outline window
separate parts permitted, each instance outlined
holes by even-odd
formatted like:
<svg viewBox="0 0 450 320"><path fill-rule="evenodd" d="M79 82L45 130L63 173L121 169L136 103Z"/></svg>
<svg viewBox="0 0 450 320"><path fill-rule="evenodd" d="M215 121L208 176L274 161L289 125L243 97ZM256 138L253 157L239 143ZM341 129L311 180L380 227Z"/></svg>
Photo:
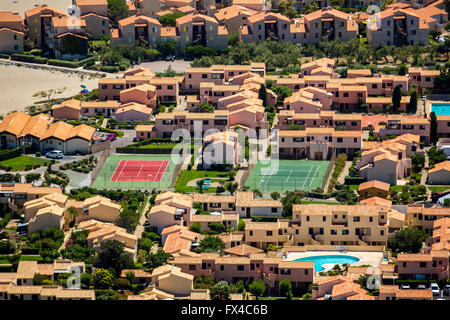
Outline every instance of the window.
<svg viewBox="0 0 450 320"><path fill-rule="evenodd" d="M337 230L333 229L331 229L331 235L337 235Z"/></svg>
<svg viewBox="0 0 450 320"><path fill-rule="evenodd" d="M420 262L420 268L426 268L426 264L427 266L426 262Z"/></svg>
<svg viewBox="0 0 450 320"><path fill-rule="evenodd" d="M272 207L271 210L272 213L277 213L278 211L279 210L275 207Z"/></svg>
<svg viewBox="0 0 450 320"><path fill-rule="evenodd" d="M358 216L354 217L353 218L353 222L360 222L360 217Z"/></svg>
<svg viewBox="0 0 450 320"><path fill-rule="evenodd" d="M308 275L309 270L307 269L304 270L305 275Z"/></svg>
<svg viewBox="0 0 450 320"><path fill-rule="evenodd" d="M369 217L369 222L373 222L373 217Z"/></svg>
<svg viewBox="0 0 450 320"><path fill-rule="evenodd" d="M207 74L202 74L202 78L205 79L207 78Z"/></svg>
<svg viewBox="0 0 450 320"><path fill-rule="evenodd" d="M337 141L338 143L342 143L343 142L343 138L339 138L338 136Z"/></svg>
<svg viewBox="0 0 450 320"><path fill-rule="evenodd" d="M173 86L172 85L168 85L168 90L173 90Z"/></svg>
<svg viewBox="0 0 450 320"><path fill-rule="evenodd" d="M196 266L194 265L189 265L189 270L196 270Z"/></svg>
<svg viewBox="0 0 450 320"><path fill-rule="evenodd" d="M273 232L271 231L266 231L266 236L272 236L273 234Z"/></svg>
<svg viewBox="0 0 450 320"><path fill-rule="evenodd" d="M383 236L384 236L384 230L380 230L380 235Z"/></svg>
<svg viewBox="0 0 450 320"><path fill-rule="evenodd" d="M306 221L310 221L310 216L307 216L306 219Z"/></svg>
<svg viewBox="0 0 450 320"><path fill-rule="evenodd" d="M349 235L349 230L342 230L342 235Z"/></svg>
<svg viewBox="0 0 450 320"><path fill-rule="evenodd" d="M220 270L223 271L224 269L224 265L220 265Z"/></svg>
<svg viewBox="0 0 450 320"><path fill-rule="evenodd" d="M238 265L237 267L237 271L244 271L244 265Z"/></svg>
<svg viewBox="0 0 450 320"><path fill-rule="evenodd" d="M252 236L253 236L253 231L249 231L249 235Z"/></svg>
<svg viewBox="0 0 450 320"><path fill-rule="evenodd" d="M327 221L326 220L326 216L323 216L322 219L323 222Z"/></svg>
<svg viewBox="0 0 450 320"><path fill-rule="evenodd" d="M353 121L351 122L351 126L357 126L357 122Z"/></svg>

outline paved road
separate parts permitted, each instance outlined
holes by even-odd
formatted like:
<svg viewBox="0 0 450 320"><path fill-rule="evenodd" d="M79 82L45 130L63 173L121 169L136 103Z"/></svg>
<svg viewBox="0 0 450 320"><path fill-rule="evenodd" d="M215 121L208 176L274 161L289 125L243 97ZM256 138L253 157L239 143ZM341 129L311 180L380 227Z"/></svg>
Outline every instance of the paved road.
<svg viewBox="0 0 450 320"><path fill-rule="evenodd" d="M133 234L139 238L141 238L141 237L142 234L145 229L144 224L147 220L145 214L147 211L149 207L150 203L150 201L147 201L147 203L141 215L139 220L139 224L136 228Z"/></svg>
<svg viewBox="0 0 450 320"><path fill-rule="evenodd" d="M139 66L150 68L152 72L163 72L167 70L170 65L172 69L173 70L178 73L184 73L186 69L186 68L190 67L190 61L178 60L176 60L172 62L162 61L157 61L141 63Z"/></svg>

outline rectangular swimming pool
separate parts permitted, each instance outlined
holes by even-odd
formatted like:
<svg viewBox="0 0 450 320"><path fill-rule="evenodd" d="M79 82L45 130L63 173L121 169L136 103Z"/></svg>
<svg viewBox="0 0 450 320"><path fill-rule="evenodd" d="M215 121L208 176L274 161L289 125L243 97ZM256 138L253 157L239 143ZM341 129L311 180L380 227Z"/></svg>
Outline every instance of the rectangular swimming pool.
<svg viewBox="0 0 450 320"><path fill-rule="evenodd" d="M431 108L431 112L433 112L437 115L450 115L450 103L432 103Z"/></svg>

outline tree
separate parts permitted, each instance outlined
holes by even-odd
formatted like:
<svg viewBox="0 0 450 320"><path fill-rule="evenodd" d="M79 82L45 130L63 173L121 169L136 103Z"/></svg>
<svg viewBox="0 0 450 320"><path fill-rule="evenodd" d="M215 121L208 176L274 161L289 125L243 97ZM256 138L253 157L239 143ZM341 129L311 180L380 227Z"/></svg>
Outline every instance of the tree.
<svg viewBox="0 0 450 320"><path fill-rule="evenodd" d="M281 200L283 207L283 217L292 216L292 208L293 204L301 204L301 199L305 198L304 197L304 194L300 193L296 193L292 191L287 191L289 192L285 192L284 196L281 199Z"/></svg>
<svg viewBox="0 0 450 320"><path fill-rule="evenodd" d="M417 112L418 96L418 92L415 90L413 90L410 97L410 102L408 105L408 112L411 113L415 114Z"/></svg>
<svg viewBox="0 0 450 320"><path fill-rule="evenodd" d="M413 172L415 172L417 173L421 171L424 166L425 160L425 156L422 154L418 153L408 156L411 158L412 168Z"/></svg>
<svg viewBox="0 0 450 320"><path fill-rule="evenodd" d="M109 240L101 243L97 258L95 259L94 264L97 267L108 269L111 268L115 271L115 275L118 277L123 269L132 268L134 267L134 264L132 255L124 250L125 244L117 240Z"/></svg>
<svg viewBox="0 0 450 320"><path fill-rule="evenodd" d="M219 281L218 283L213 286L210 290L210 296L211 300L230 300L230 289L228 283L225 281Z"/></svg>
<svg viewBox="0 0 450 320"><path fill-rule="evenodd" d="M245 223L243 219L240 219L238 225L238 231L244 231L245 229Z"/></svg>
<svg viewBox="0 0 450 320"><path fill-rule="evenodd" d="M103 268L99 268L95 270L93 278L94 278L94 285L95 289L103 289L103 290L111 288L114 282L114 278L112 274L107 270Z"/></svg>
<svg viewBox="0 0 450 320"><path fill-rule="evenodd" d="M78 217L78 212L75 207L71 206L67 209L67 211L70 215L72 219L72 221L76 221L77 215Z"/></svg>
<svg viewBox="0 0 450 320"><path fill-rule="evenodd" d="M227 182L225 185L225 189L230 192L231 195L233 195L237 190L239 186L238 183L234 182Z"/></svg>
<svg viewBox="0 0 450 320"><path fill-rule="evenodd" d="M190 231L197 233L201 233L202 229L201 224L197 222L196 222L192 224L189 229L190 229Z"/></svg>
<svg viewBox="0 0 450 320"><path fill-rule="evenodd" d="M289 88L285 86L278 86L273 89L273 90L277 95L277 105L283 105L285 98L291 96L292 94L292 90Z"/></svg>
<svg viewBox="0 0 450 320"><path fill-rule="evenodd" d="M203 190L204 180L202 179L199 180L198 179L196 183L198 191L199 193L203 193Z"/></svg>
<svg viewBox="0 0 450 320"><path fill-rule="evenodd" d="M209 104L202 104L200 107L200 111L204 113L213 113L215 108L214 107L213 105Z"/></svg>
<svg viewBox="0 0 450 320"><path fill-rule="evenodd" d="M147 254L145 263L148 267L152 268L156 268L163 265L167 264L167 261L173 259L173 257L171 254L167 253L161 248L159 248L155 254L151 252Z"/></svg>
<svg viewBox="0 0 450 320"><path fill-rule="evenodd" d="M209 223L209 225L208 225L211 231L213 231L218 234L225 232L226 228L222 223Z"/></svg>
<svg viewBox="0 0 450 320"><path fill-rule="evenodd" d="M90 288L94 283L94 279L93 275L92 275L88 273L82 273L80 277L81 287L83 289L90 289Z"/></svg>
<svg viewBox="0 0 450 320"><path fill-rule="evenodd" d="M260 85L259 94L259 99L263 101L263 106L266 107L267 105L267 93L266 86L263 84Z"/></svg>
<svg viewBox="0 0 450 320"><path fill-rule="evenodd" d="M229 34L228 39L228 45L231 46L237 46L239 43L239 33L235 32L233 32Z"/></svg>
<svg viewBox="0 0 450 320"><path fill-rule="evenodd" d="M249 286L249 290L252 294L256 296L257 300L258 298L263 296L266 290L266 286L263 280L253 281Z"/></svg>
<svg viewBox="0 0 450 320"><path fill-rule="evenodd" d="M165 27L175 27L176 25L176 20L179 18L184 16L186 14L182 12L173 12L175 13L171 13L163 15L158 18L158 21Z"/></svg>
<svg viewBox="0 0 450 320"><path fill-rule="evenodd" d="M445 153L442 149L438 150L437 150L435 146L432 146L427 152L429 160L429 164L430 166L435 164L438 163L445 161L447 157Z"/></svg>
<svg viewBox="0 0 450 320"><path fill-rule="evenodd" d="M30 173L25 176L25 179L27 183L32 183L39 180L41 178L41 174L37 173Z"/></svg>
<svg viewBox="0 0 450 320"><path fill-rule="evenodd" d="M393 237L388 240L388 248L392 249L393 252L418 253L421 249L424 241L428 235L424 231L417 228L405 228L396 232Z"/></svg>
<svg viewBox="0 0 450 320"><path fill-rule="evenodd" d="M209 235L211 236L207 236L202 240L200 242L200 248L201 252L214 252L221 251L225 248L225 244L222 239L216 236L213 236Z"/></svg>
<svg viewBox="0 0 450 320"><path fill-rule="evenodd" d="M114 25L116 25L118 21L127 17L128 15L129 10L128 6L125 1L121 0L108 0L108 14Z"/></svg>
<svg viewBox="0 0 450 320"><path fill-rule="evenodd" d="M401 86L399 85L394 88L392 98L393 112L396 113L397 113L400 108L401 96L402 98L401 90Z"/></svg>
<svg viewBox="0 0 450 320"><path fill-rule="evenodd" d="M292 287L291 283L289 279L285 279L280 282L280 292L282 296L284 296L289 300L291 300L293 295L292 292Z"/></svg>
<svg viewBox="0 0 450 320"><path fill-rule="evenodd" d="M281 14L291 19L296 17L297 16L297 12L294 7L294 1L292 0L283 0L285 1L281 1L278 5L278 9Z"/></svg>
<svg viewBox="0 0 450 320"><path fill-rule="evenodd" d="M438 125L436 116L434 112L431 112L430 115L430 142L435 145L436 144L438 140L437 127Z"/></svg>
<svg viewBox="0 0 450 320"><path fill-rule="evenodd" d="M273 200L279 200L281 196L279 192L274 191L274 193L273 191L270 195Z"/></svg>

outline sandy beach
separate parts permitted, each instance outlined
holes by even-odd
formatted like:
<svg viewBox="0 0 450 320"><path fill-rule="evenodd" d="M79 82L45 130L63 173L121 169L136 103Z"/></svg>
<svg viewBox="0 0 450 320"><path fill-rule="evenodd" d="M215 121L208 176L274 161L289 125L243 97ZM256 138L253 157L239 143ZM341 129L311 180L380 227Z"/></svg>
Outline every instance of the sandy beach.
<svg viewBox="0 0 450 320"><path fill-rule="evenodd" d="M86 85L89 91L98 87L98 79L94 78L81 80L81 76L62 73L12 66L0 66L0 114L5 114L11 111L22 110L36 102L48 99L39 92L47 92L52 89L55 93L51 93L51 98L69 97L79 93L81 84Z"/></svg>
<svg viewBox="0 0 450 320"><path fill-rule="evenodd" d="M0 0L0 11L10 11L20 13L24 18L24 12L33 8L35 4L39 5L46 4L51 7L67 12L67 8L72 4L72 0L14 0Z"/></svg>

